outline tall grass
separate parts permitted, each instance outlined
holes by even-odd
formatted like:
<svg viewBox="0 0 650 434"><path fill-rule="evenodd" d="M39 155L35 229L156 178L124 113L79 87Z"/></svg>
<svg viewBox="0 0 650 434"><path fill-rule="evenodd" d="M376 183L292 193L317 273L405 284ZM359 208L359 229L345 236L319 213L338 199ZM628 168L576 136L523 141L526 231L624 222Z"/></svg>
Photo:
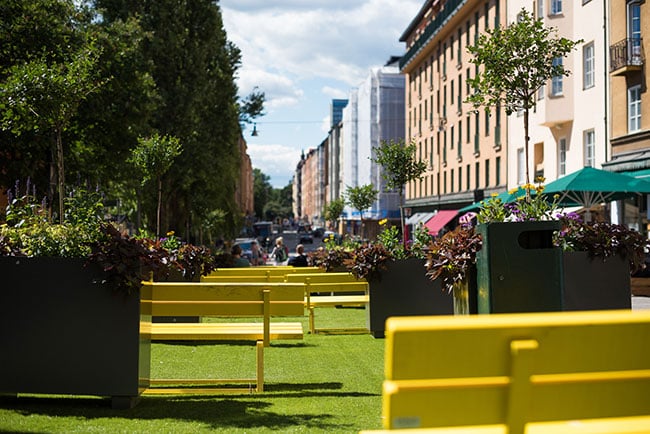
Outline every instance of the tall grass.
<svg viewBox="0 0 650 434"><path fill-rule="evenodd" d="M135 408L127 410L112 410L109 400L100 398L20 395L17 399L9 398L0 400L0 432L61 433L196 433L201 432L262 433L272 432L293 433L355 433L363 429L377 429L381 427L381 383L383 379L383 363L384 341L367 335L306 335L303 341L276 341L265 352L265 392L261 394L232 394L210 395L145 396ZM255 370L255 353L252 345L168 344L152 344L152 377L195 377L202 378L253 377ZM319 309L316 314L318 327L365 326L365 311L361 309ZM307 330L306 318L295 318L304 322L303 327Z"/></svg>

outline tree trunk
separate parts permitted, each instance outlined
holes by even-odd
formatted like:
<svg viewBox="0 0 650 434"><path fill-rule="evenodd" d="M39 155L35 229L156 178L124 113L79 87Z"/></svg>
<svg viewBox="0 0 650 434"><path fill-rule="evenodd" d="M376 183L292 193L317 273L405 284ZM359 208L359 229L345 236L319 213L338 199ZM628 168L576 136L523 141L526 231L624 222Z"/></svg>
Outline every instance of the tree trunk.
<svg viewBox="0 0 650 434"><path fill-rule="evenodd" d="M527 106L524 110L524 119L525 141L525 160L526 182L526 186L530 185L529 166L529 139L530 141L529 132L529 110ZM530 193L530 189L526 187L526 201L530 203L531 199Z"/></svg>
<svg viewBox="0 0 650 434"><path fill-rule="evenodd" d="M55 130L56 137L57 171L58 195L59 209L59 223L62 224L64 217L64 197L65 193L64 188L65 183L64 172L64 156L62 140L62 127L56 127Z"/></svg>
<svg viewBox="0 0 650 434"><path fill-rule="evenodd" d="M399 203L400 217L400 221L402 237L403 246L406 248L407 243L405 229L405 223L403 211L403 188L400 188L399 193Z"/></svg>
<svg viewBox="0 0 650 434"><path fill-rule="evenodd" d="M158 176L158 200L157 207L156 228L156 236L159 240L160 236L160 221L161 213L162 191L162 178Z"/></svg>

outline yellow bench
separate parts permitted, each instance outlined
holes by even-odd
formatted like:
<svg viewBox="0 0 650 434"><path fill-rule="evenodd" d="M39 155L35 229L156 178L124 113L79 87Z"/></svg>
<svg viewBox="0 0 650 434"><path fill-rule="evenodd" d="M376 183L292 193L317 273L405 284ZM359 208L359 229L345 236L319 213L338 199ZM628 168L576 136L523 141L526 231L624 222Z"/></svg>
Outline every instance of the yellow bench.
<svg viewBox="0 0 650 434"><path fill-rule="evenodd" d="M187 282L142 282L141 307L145 315L158 316L206 316L229 317L258 317L262 322L198 323L148 323L142 324L143 333L151 335L151 341L252 341L256 343L256 376L252 379L230 379L226 380L202 379L151 379L151 385L190 384L217 385L227 383L242 383L255 384L255 391L262 392L264 388L264 346L269 346L271 340L284 339L302 339L304 336L301 322L272 322L270 317L283 316L304 316L304 284L270 283L236 283L232 284ZM152 388L147 390L145 394L182 393L205 393L207 389ZM224 389L212 388L209 391L224 391Z"/></svg>
<svg viewBox="0 0 650 434"><path fill-rule="evenodd" d="M335 273L330 272L318 274L302 274L298 273L286 275L286 282L297 283L301 282L305 284L305 305L309 315L309 329L311 334L320 333L369 333L368 328L324 328L316 329L314 310L318 307L333 307L337 306L360 307L367 307L369 300L369 289L367 281L357 279L350 273Z"/></svg>
<svg viewBox="0 0 650 434"><path fill-rule="evenodd" d="M241 282L239 283L249 282L253 283L262 281L267 282L283 282L288 274L300 274L323 273L326 270L316 267L303 267L281 266L272 266L268 267L254 267L232 268L221 268L214 271L209 275L200 277L202 282Z"/></svg>
<svg viewBox="0 0 650 434"><path fill-rule="evenodd" d="M526 433L650 433L650 311L600 311L430 317L388 318L386 330L385 379L383 386L383 426L392 432L515 434Z"/></svg>

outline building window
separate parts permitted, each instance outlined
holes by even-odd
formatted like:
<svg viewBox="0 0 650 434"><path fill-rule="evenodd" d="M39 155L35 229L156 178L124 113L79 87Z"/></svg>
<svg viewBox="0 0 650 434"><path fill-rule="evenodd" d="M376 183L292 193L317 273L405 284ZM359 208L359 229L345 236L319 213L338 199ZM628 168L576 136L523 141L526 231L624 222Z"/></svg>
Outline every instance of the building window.
<svg viewBox="0 0 650 434"><path fill-rule="evenodd" d="M563 94L563 75L553 76L551 86L552 84L551 95L556 96ZM553 59L553 66L561 66L563 62L562 57L557 57Z"/></svg>
<svg viewBox="0 0 650 434"><path fill-rule="evenodd" d="M495 167L496 175L495 185L498 186L501 184L501 157L496 157L495 163Z"/></svg>
<svg viewBox="0 0 650 434"><path fill-rule="evenodd" d="M520 185L524 184L526 180L526 165L524 148L517 148L517 183Z"/></svg>
<svg viewBox="0 0 650 434"><path fill-rule="evenodd" d="M467 190L470 190L471 188L470 180L471 176L470 175L470 164L467 164L466 167L466 184Z"/></svg>
<svg viewBox="0 0 650 434"><path fill-rule="evenodd" d="M538 0L537 3L537 18L543 18L544 14L544 0Z"/></svg>
<svg viewBox="0 0 650 434"><path fill-rule="evenodd" d="M537 98L538 100L542 100L544 99L545 91L545 85L543 85L538 89Z"/></svg>
<svg viewBox="0 0 650 434"><path fill-rule="evenodd" d="M551 15L555 15L562 14L562 0L551 0L551 8L550 13Z"/></svg>
<svg viewBox="0 0 650 434"><path fill-rule="evenodd" d="M566 174L566 161L567 145L566 138L560 138L558 142L558 176L562 176Z"/></svg>
<svg viewBox="0 0 650 434"><path fill-rule="evenodd" d="M462 166L458 168L458 190L459 192L462 191Z"/></svg>
<svg viewBox="0 0 650 434"><path fill-rule="evenodd" d="M484 166L485 172L485 187L489 187L490 185L490 160L485 160L485 168Z"/></svg>
<svg viewBox="0 0 650 434"><path fill-rule="evenodd" d="M589 130L584 132L584 167L595 167L595 134L594 130Z"/></svg>
<svg viewBox="0 0 650 434"><path fill-rule="evenodd" d="M477 162L475 164L475 189L479 189L479 185L480 169L480 164L481 163Z"/></svg>
<svg viewBox="0 0 650 434"><path fill-rule="evenodd" d="M637 85L629 88L628 91L628 132L630 133L638 131L641 129L641 86Z"/></svg>
<svg viewBox="0 0 650 434"><path fill-rule="evenodd" d="M595 84L595 63L594 56L595 52L593 43L589 43L583 47L583 88L586 89L593 87Z"/></svg>

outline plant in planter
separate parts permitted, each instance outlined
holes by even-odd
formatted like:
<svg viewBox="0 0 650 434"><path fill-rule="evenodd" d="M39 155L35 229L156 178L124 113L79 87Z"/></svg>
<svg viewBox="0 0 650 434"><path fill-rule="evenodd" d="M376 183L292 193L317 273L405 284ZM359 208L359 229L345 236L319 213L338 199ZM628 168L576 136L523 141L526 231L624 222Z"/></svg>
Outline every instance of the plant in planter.
<svg viewBox="0 0 650 434"><path fill-rule="evenodd" d="M452 231L445 234L431 243L427 252L426 273L431 280L440 279L442 290L454 295L454 312L458 314L465 314L474 311L475 299L470 300L470 293L468 287L470 278L475 271L476 258L477 252L482 248L482 239L472 226L461 225Z"/></svg>
<svg viewBox="0 0 650 434"><path fill-rule="evenodd" d="M370 301L367 313L369 328L374 337L383 337L386 318L393 316L402 316L448 314L453 312L452 300L440 290L439 282L429 280L425 274L425 263L426 247L431 239L425 227L420 225L415 231L414 242L403 244L397 227L388 227L380 233L376 242L364 244L353 251L351 257L345 261L346 266L358 278L364 278L369 281Z"/></svg>
<svg viewBox="0 0 650 434"><path fill-rule="evenodd" d="M139 294L140 282L152 272L160 278L181 263L184 270L209 270L203 250L182 246L175 257L155 242L128 237L100 219L101 203L98 194L79 190L66 198L67 204L63 223L52 223L44 205L35 199L35 193L29 191L24 195L10 195L5 224L0 225L0 270L10 291L0 291L0 328L12 332L0 335L0 346L3 350L3 369L0 375L0 393L45 393L111 396L115 407L131 406L142 391L149 385L150 342L146 333L141 333L141 323L152 319L141 310Z"/></svg>

